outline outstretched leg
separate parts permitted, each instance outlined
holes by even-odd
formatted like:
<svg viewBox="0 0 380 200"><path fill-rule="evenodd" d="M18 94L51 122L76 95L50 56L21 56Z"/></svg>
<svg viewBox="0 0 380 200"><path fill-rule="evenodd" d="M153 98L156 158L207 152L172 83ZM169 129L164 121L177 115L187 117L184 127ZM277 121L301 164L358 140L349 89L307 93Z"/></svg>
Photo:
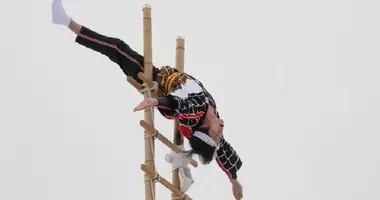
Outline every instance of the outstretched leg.
<svg viewBox="0 0 380 200"><path fill-rule="evenodd" d="M75 42L83 46L93 50L102 54L106 56L112 61L118 64L123 71L127 76L131 76L138 82L143 83L138 77L138 72L143 72L143 68L144 60L143 56L139 54L132 49L123 41L118 38L104 36L76 22L70 17L67 14L62 4L62 0L53 0L52 11L52 19L53 23L65 26L67 27L77 35ZM156 77L158 69L154 67L153 70L153 76Z"/></svg>
<svg viewBox="0 0 380 200"><path fill-rule="evenodd" d="M136 80L142 83L142 82L138 77L138 72L143 72L143 68L144 58L133 50L124 42L118 38L108 37L91 30L88 28L79 24L72 20L69 27L73 32L77 32L77 36L75 42L83 46L93 50L107 56L110 60L118 64L123 71L127 76L132 76Z"/></svg>

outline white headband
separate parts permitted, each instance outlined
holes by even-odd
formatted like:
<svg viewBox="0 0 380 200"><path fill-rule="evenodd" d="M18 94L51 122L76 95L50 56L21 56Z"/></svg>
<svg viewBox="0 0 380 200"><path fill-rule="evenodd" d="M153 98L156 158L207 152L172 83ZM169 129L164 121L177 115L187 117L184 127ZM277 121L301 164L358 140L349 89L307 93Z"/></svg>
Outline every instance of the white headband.
<svg viewBox="0 0 380 200"><path fill-rule="evenodd" d="M215 147L217 147L217 144L216 143L211 137L204 133L199 131L195 131L193 135L194 136L200 139L209 145Z"/></svg>

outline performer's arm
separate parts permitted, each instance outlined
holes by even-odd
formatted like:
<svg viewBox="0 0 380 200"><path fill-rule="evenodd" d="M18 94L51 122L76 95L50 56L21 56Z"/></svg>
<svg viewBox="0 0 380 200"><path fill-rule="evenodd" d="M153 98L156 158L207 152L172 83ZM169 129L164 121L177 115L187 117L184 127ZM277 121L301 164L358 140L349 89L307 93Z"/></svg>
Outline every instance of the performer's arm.
<svg viewBox="0 0 380 200"><path fill-rule="evenodd" d="M198 120L204 115L206 110L207 110L208 103L206 102L206 98L203 92L201 92L196 94L185 99L183 99L177 96L171 95L170 94L166 96L157 97L158 103L158 105L156 106L163 115L168 118L176 118L180 117L187 118L193 118L197 120Z"/></svg>
<svg viewBox="0 0 380 200"><path fill-rule="evenodd" d="M241 184L239 183L237 175L238 170L240 169L242 165L242 161L236 152L229 143L222 138L221 142L220 147L217 151L217 156L216 160L221 169L227 174L230 179L231 185L232 183L232 188L233 194L236 200L240 200L243 196L243 189Z"/></svg>
<svg viewBox="0 0 380 200"><path fill-rule="evenodd" d="M241 167L242 165L242 161L238 154L237 153L229 143L223 138L221 141L220 147L217 151L217 156L216 160L219 166L226 174L230 179L237 179L237 173Z"/></svg>

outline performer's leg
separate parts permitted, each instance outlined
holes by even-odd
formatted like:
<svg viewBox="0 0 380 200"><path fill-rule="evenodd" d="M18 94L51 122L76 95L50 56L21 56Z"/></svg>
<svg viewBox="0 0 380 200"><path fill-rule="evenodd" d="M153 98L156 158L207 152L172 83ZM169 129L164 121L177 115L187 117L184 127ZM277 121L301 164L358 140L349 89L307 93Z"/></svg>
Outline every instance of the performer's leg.
<svg viewBox="0 0 380 200"><path fill-rule="evenodd" d="M66 13L62 5L61 0L53 0L53 23L62 25L66 26L76 34L77 36L75 41L79 44L102 54L108 57L112 61L118 64L123 71L127 76L131 76L138 82L143 83L138 77L138 73L143 71L144 60L143 56L139 54L129 47L126 43L121 40L117 38L104 36L76 22L70 17ZM154 68L153 71L154 78L158 70L158 69Z"/></svg>
<svg viewBox="0 0 380 200"><path fill-rule="evenodd" d="M143 72L143 68L144 60L143 56L139 54L132 49L123 41L117 38L104 36L84 26L78 24L72 20L69 27L75 32L79 30L76 37L75 42L83 46L93 50L102 54L108 57L112 61L118 64L123 71L127 76L132 76L136 80L141 83L143 82L138 78L138 72Z"/></svg>

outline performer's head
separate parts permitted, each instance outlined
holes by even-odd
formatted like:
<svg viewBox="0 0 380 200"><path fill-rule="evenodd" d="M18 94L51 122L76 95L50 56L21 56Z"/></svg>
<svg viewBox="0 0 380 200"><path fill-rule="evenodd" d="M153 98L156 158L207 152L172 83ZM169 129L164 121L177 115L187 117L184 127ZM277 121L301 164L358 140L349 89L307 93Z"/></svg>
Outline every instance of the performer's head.
<svg viewBox="0 0 380 200"><path fill-rule="evenodd" d="M211 121L209 126L204 126L199 129L199 130L194 132L191 138L189 138L189 143L191 147L191 150L189 151L190 155L195 154L199 156L200 161L204 164L208 164L213 160L216 155L216 151L217 151L222 137L224 124L222 119L216 119Z"/></svg>
<svg viewBox="0 0 380 200"><path fill-rule="evenodd" d="M158 73L157 74L157 81L159 90L158 94L159 96L166 95L180 87L181 87L181 84L184 84L188 78L188 76L184 73L179 73L179 71L175 68L168 66L164 66L160 68Z"/></svg>

